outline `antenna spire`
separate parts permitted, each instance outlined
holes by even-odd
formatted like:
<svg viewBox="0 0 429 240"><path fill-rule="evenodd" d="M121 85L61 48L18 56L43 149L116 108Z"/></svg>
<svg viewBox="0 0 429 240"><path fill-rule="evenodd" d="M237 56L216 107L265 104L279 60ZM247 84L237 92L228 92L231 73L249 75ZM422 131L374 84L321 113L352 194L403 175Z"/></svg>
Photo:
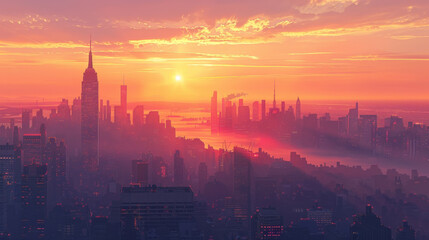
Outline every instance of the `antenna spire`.
<svg viewBox="0 0 429 240"><path fill-rule="evenodd" d="M92 37L90 33L90 48L89 55L88 68L93 68L92 57Z"/></svg>
<svg viewBox="0 0 429 240"><path fill-rule="evenodd" d="M276 90L275 79L274 82L274 93L273 104L273 108L276 108Z"/></svg>

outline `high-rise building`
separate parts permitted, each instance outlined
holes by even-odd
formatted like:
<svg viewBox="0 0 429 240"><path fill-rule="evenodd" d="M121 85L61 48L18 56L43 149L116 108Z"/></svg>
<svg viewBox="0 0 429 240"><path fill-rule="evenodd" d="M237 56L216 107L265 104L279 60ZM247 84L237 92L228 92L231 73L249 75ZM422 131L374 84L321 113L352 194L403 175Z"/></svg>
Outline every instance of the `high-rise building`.
<svg viewBox="0 0 429 240"><path fill-rule="evenodd" d="M121 105L117 107L115 107L115 123L117 123L121 125L127 125L129 121L128 122L127 103L127 85L124 85L124 84L120 86L120 93Z"/></svg>
<svg viewBox="0 0 429 240"><path fill-rule="evenodd" d="M15 227L16 222L13 221L13 219L8 218L8 205L18 203L17 199L20 195L21 164L21 149L13 145L5 144L7 145L0 145L0 233L8 232Z"/></svg>
<svg viewBox="0 0 429 240"><path fill-rule="evenodd" d="M47 205L47 169L46 165L32 164L23 167L21 194L21 207L22 211L21 222L21 239L29 240L40 239L45 239L46 233Z"/></svg>
<svg viewBox="0 0 429 240"><path fill-rule="evenodd" d="M156 127L155 128L159 126L160 120L160 119L158 111L150 111L147 116L146 119L146 124L152 127Z"/></svg>
<svg viewBox="0 0 429 240"><path fill-rule="evenodd" d="M62 99L62 101L57 108L58 112L57 113L57 119L60 121L69 121L71 118L70 108L67 99Z"/></svg>
<svg viewBox="0 0 429 240"><path fill-rule="evenodd" d="M30 165L34 163L37 164L41 164L42 162L42 154L43 156L42 144L41 135L39 134L24 134L23 139L22 149L23 153L23 165Z"/></svg>
<svg viewBox="0 0 429 240"><path fill-rule="evenodd" d="M50 197L48 204L50 209L58 203L62 202L62 196L64 195L64 191L66 184L66 148L64 142L62 141L58 144L55 138L51 137L46 145L45 152L48 169L48 192Z"/></svg>
<svg viewBox="0 0 429 240"><path fill-rule="evenodd" d="M43 151L47 142L47 133L46 126L43 122L40 126L40 131L42 151Z"/></svg>
<svg viewBox="0 0 429 240"><path fill-rule="evenodd" d="M218 125L217 108L217 91L214 91L211 100L211 131L212 133L216 133L218 130Z"/></svg>
<svg viewBox="0 0 429 240"><path fill-rule="evenodd" d="M234 150L233 175L233 198L235 207L234 208L234 217L245 225L245 227L249 227L248 225L250 216L251 204L251 159L252 155L251 152L243 148L235 147Z"/></svg>
<svg viewBox="0 0 429 240"><path fill-rule="evenodd" d="M135 186L122 188L119 205L117 211L120 216L122 239L142 239L137 236L141 236L145 239L150 236L154 239L194 239L192 238L183 238L179 236L186 231L179 231L185 226L193 225L195 214L193 196L192 190L188 187L156 187L155 185L151 187L141 187ZM197 234L189 231L189 234Z"/></svg>
<svg viewBox="0 0 429 240"><path fill-rule="evenodd" d="M259 121L259 103L260 102L257 101L253 102L252 111L252 120L255 121Z"/></svg>
<svg viewBox="0 0 429 240"><path fill-rule="evenodd" d="M99 120L102 121L104 120L104 108L103 99L100 99L99 108L100 108L99 111Z"/></svg>
<svg viewBox="0 0 429 240"><path fill-rule="evenodd" d="M261 102L261 120L264 121L266 117L266 102L267 101L263 100Z"/></svg>
<svg viewBox="0 0 429 240"><path fill-rule="evenodd" d="M368 205L366 208L366 215L356 216L350 228L350 239L365 239L390 240L392 239L391 235L391 231L392 230L381 224L380 218L375 215L372 211L372 206Z"/></svg>
<svg viewBox="0 0 429 240"><path fill-rule="evenodd" d="M73 99L72 111L72 115L71 117L73 122L78 123L82 122L81 121L81 101L80 97Z"/></svg>
<svg viewBox="0 0 429 240"><path fill-rule="evenodd" d="M282 239L282 236L284 229L282 216L273 208L263 208L257 210L255 214L252 216L251 223L251 240L277 240Z"/></svg>
<svg viewBox="0 0 429 240"><path fill-rule="evenodd" d="M296 115L295 119L297 120L301 120L301 103L299 98L298 96L296 103Z"/></svg>
<svg viewBox="0 0 429 240"><path fill-rule="evenodd" d="M109 124L111 121L111 109L110 102L108 99L106 102L106 119L105 119Z"/></svg>
<svg viewBox="0 0 429 240"><path fill-rule="evenodd" d="M367 150L371 150L369 151L375 150L376 146L377 128L377 115L361 115L360 118L360 128L359 141L361 146Z"/></svg>
<svg viewBox="0 0 429 240"><path fill-rule="evenodd" d="M351 109L349 109L348 118L348 134L350 138L358 138L359 134L359 119L358 121L359 114L358 107L358 103L356 102L355 108Z"/></svg>
<svg viewBox="0 0 429 240"><path fill-rule="evenodd" d="M332 224L332 220L333 214L332 210L320 208L321 207L316 207L312 208L307 211L307 215L308 219L312 220L316 223L319 230L319 231L323 231L324 227L330 224Z"/></svg>
<svg viewBox="0 0 429 240"><path fill-rule="evenodd" d="M93 67L91 44L90 46L88 66L83 75L81 101L81 133L82 155L82 163L84 171L94 172L97 171L99 163L99 124L98 105L99 101L98 86L98 79L97 74Z"/></svg>
<svg viewBox="0 0 429 240"><path fill-rule="evenodd" d="M30 125L31 114L31 110L23 110L22 115L22 131L24 134L29 133Z"/></svg>
<svg viewBox="0 0 429 240"><path fill-rule="evenodd" d="M275 83L275 79L274 81L274 86L273 93L274 91L273 98L273 109L276 109L277 108L276 101L276 92Z"/></svg>
<svg viewBox="0 0 429 240"><path fill-rule="evenodd" d="M133 160L132 163L132 182L133 184L137 184L143 187L148 185L149 173L149 166L147 161L143 160Z"/></svg>
<svg viewBox="0 0 429 240"><path fill-rule="evenodd" d="M120 88L121 90L121 107L126 115L127 109L127 85L123 84L123 86L122 84Z"/></svg>
<svg viewBox="0 0 429 240"><path fill-rule="evenodd" d="M123 111L121 106L114 106L114 123L119 125L123 125L124 121L125 121Z"/></svg>
<svg viewBox="0 0 429 240"><path fill-rule="evenodd" d="M144 123L144 107L143 105L139 105L135 107L133 111L133 125L138 128L142 127Z"/></svg>
<svg viewBox="0 0 429 240"><path fill-rule="evenodd" d="M245 127L250 121L250 110L249 106L240 106L238 107L238 111L237 122L239 127Z"/></svg>
<svg viewBox="0 0 429 240"><path fill-rule="evenodd" d="M185 171L185 167L184 160L180 155L180 151L178 150L177 149L174 155L174 182L175 186L183 186L185 183L186 178Z"/></svg>
<svg viewBox="0 0 429 240"><path fill-rule="evenodd" d="M19 144L19 137L20 139L19 135L20 137L19 133L19 129L18 126L14 126L13 131L13 144L14 146L18 146Z"/></svg>

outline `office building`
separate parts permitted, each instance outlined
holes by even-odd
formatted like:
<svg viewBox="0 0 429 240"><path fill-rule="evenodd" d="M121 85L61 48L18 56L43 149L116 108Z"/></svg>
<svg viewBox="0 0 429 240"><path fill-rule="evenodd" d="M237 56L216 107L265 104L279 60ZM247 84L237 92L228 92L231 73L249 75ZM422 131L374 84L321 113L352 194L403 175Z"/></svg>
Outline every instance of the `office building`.
<svg viewBox="0 0 429 240"><path fill-rule="evenodd" d="M81 135L82 163L84 171L93 172L98 171L99 159L99 114L98 112L99 108L98 103L99 105L98 79L97 74L93 67L92 56L92 50L90 45L89 57L88 62L88 66L83 75L81 99Z"/></svg>

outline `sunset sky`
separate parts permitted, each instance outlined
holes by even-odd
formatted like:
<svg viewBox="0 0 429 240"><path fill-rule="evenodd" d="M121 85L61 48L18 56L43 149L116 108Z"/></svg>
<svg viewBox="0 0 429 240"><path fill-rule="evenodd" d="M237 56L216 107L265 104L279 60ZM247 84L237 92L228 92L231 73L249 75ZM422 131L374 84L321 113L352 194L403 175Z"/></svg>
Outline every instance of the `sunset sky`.
<svg viewBox="0 0 429 240"><path fill-rule="evenodd" d="M16 0L0 2L0 101L17 100L59 100L63 97L71 99L80 95L82 75L87 65L90 33L93 41L94 67L98 73L100 85L100 98L119 102L119 86L124 78L129 90L129 101L168 101L189 102L208 101L213 90L218 90L220 97L236 92L247 92L249 99L271 98L273 81L276 80L278 99L294 99L298 96L303 99L429 99L429 0L210 0L178 0L174 1L158 0L94 1ZM180 81L176 81L176 76L181 76Z"/></svg>

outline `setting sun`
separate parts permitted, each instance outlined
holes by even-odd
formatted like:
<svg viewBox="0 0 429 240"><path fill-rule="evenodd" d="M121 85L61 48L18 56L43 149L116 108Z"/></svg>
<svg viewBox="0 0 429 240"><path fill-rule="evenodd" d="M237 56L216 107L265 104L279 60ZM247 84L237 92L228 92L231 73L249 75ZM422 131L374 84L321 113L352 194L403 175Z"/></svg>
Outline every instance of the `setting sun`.
<svg viewBox="0 0 429 240"><path fill-rule="evenodd" d="M175 79L177 82L182 81L182 77L180 75L177 75L176 74Z"/></svg>

